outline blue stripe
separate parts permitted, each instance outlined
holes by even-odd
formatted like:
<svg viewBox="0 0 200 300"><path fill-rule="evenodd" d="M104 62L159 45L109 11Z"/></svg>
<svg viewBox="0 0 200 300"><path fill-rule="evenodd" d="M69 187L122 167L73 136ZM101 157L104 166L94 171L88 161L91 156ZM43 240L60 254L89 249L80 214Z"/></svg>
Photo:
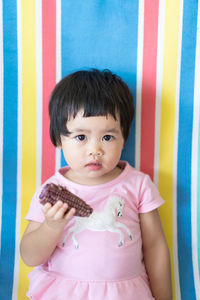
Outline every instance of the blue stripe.
<svg viewBox="0 0 200 300"><path fill-rule="evenodd" d="M0 272L4 274L0 274L0 299L11 300L12 296L13 277L14 269L15 243L15 227L16 213L17 191L17 115L18 111L17 107L18 99L18 86L17 43L17 5L16 0L10 1L3 1L3 44L4 66L4 109L3 116L4 120L3 127L3 191L2 200L3 198L2 208L2 223L1 244L2 246Z"/></svg>
<svg viewBox="0 0 200 300"><path fill-rule="evenodd" d="M137 56L138 17L138 1L127 0L122 3L121 0L100 1L98 2L91 0L86 1L78 0L77 1L71 0L67 1L61 0L61 37L62 43L61 48L62 58L62 77L74 71L84 68L97 68L101 69L108 68L123 78L130 87L135 99L136 93ZM127 159L131 164L135 165L135 122L133 122L131 135L123 153L123 159ZM65 164L64 160L62 155L62 160L61 165Z"/></svg>
<svg viewBox="0 0 200 300"><path fill-rule="evenodd" d="M195 58L196 44L197 22L198 2L196 1L185 0L183 8L182 48L181 71L180 85L179 124L178 149L177 193L177 203L178 213L177 217L178 229L178 248L179 270L181 296L181 300L196 299L194 283L192 256L192 240L191 217L191 168L192 146L193 113L194 80L195 70Z"/></svg>

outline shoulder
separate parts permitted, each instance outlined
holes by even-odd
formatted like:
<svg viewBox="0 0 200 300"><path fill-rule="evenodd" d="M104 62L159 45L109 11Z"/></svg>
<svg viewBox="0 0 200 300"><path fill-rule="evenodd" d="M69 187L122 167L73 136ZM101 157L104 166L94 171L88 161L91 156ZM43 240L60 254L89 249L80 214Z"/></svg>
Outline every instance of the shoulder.
<svg viewBox="0 0 200 300"><path fill-rule="evenodd" d="M164 203L164 202L160 195L157 187L153 181L151 180L150 176L136 169L126 162L121 162L125 164L124 172L124 176L122 181L121 182L122 187L126 189L131 197L137 204L138 211L141 213L147 212L157 208L158 207Z"/></svg>
<svg viewBox="0 0 200 300"><path fill-rule="evenodd" d="M65 176L66 172L70 169L68 168L70 167L67 166L63 167L59 169L50 177L43 183L43 186L48 183L52 182L56 184L66 184L66 182L68 182L67 178Z"/></svg>
<svg viewBox="0 0 200 300"><path fill-rule="evenodd" d="M134 185L136 184L141 185L146 182L151 181L150 177L146 174L137 169L132 166L126 161L120 161L119 166L120 166L124 169L122 173L123 173L124 176L121 178L125 181L132 184L134 181Z"/></svg>
<svg viewBox="0 0 200 300"><path fill-rule="evenodd" d="M43 183L37 188L36 194L40 193L42 189L43 189L46 184L53 183L57 185L59 185L68 186L70 183L65 176L66 173L69 169L69 167L67 166L59 169Z"/></svg>

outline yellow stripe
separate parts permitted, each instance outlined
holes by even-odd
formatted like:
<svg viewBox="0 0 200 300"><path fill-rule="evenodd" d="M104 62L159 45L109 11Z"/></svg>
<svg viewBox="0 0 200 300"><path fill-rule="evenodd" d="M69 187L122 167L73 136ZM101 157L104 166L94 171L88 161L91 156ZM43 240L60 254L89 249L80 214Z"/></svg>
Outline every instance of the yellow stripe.
<svg viewBox="0 0 200 300"><path fill-rule="evenodd" d="M36 188L36 116L36 46L35 16L35 1L22 1L21 4L22 26L22 197L21 220L21 237L27 225L27 221L24 220L25 215L27 214L30 202ZM28 289L28 285L29 283L27 275L31 270L21 260L20 263L19 286L18 293L18 299L27 299L25 295Z"/></svg>
<svg viewBox="0 0 200 300"><path fill-rule="evenodd" d="M159 191L166 202L164 206L160 209L160 213L164 229L170 250L171 254L172 266L173 287L174 299L176 298L175 293L174 273L173 271L174 267L173 258L173 170L174 144L175 122L175 110L176 88L178 53L179 27L180 5L180 1L169 0L166 1L165 14L165 32L164 47L163 82L162 91L161 114L160 141L159 173Z"/></svg>

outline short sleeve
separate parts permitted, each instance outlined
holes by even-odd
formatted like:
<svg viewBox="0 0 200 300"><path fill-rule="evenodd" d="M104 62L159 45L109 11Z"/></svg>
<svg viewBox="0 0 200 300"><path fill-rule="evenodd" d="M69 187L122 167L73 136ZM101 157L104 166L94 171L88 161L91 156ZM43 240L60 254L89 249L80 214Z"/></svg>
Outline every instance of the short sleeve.
<svg viewBox="0 0 200 300"><path fill-rule="evenodd" d="M157 188L148 175L145 175L144 179L142 183L139 195L139 204L138 209L139 213L146 213L151 211L157 208L163 204L164 202L164 201L161 197Z"/></svg>
<svg viewBox="0 0 200 300"><path fill-rule="evenodd" d="M37 189L31 201L30 205L29 210L25 218L25 219L29 221L33 221L40 222L40 223L44 221L44 216L42 210L42 204L41 206L39 196L41 191L41 187Z"/></svg>

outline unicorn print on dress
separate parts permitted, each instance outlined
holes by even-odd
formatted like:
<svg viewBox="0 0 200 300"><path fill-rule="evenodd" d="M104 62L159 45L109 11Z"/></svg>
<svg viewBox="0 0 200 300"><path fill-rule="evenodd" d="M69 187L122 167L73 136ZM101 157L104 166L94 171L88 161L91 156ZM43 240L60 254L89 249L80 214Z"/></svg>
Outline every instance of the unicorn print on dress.
<svg viewBox="0 0 200 300"><path fill-rule="evenodd" d="M108 200L106 206L103 211L96 211L94 210L92 214L88 217L77 217L76 222L68 231L65 237L63 243L64 247L66 240L71 233L72 235L72 239L76 249L78 249L79 245L75 235L87 229L93 231L109 231L114 233L118 233L120 237L119 241L118 246L122 246L124 243L124 232L120 229L124 229L127 233L130 239L132 240L132 233L126 225L116 220L117 217L123 217L124 200L117 196L111 196Z"/></svg>

